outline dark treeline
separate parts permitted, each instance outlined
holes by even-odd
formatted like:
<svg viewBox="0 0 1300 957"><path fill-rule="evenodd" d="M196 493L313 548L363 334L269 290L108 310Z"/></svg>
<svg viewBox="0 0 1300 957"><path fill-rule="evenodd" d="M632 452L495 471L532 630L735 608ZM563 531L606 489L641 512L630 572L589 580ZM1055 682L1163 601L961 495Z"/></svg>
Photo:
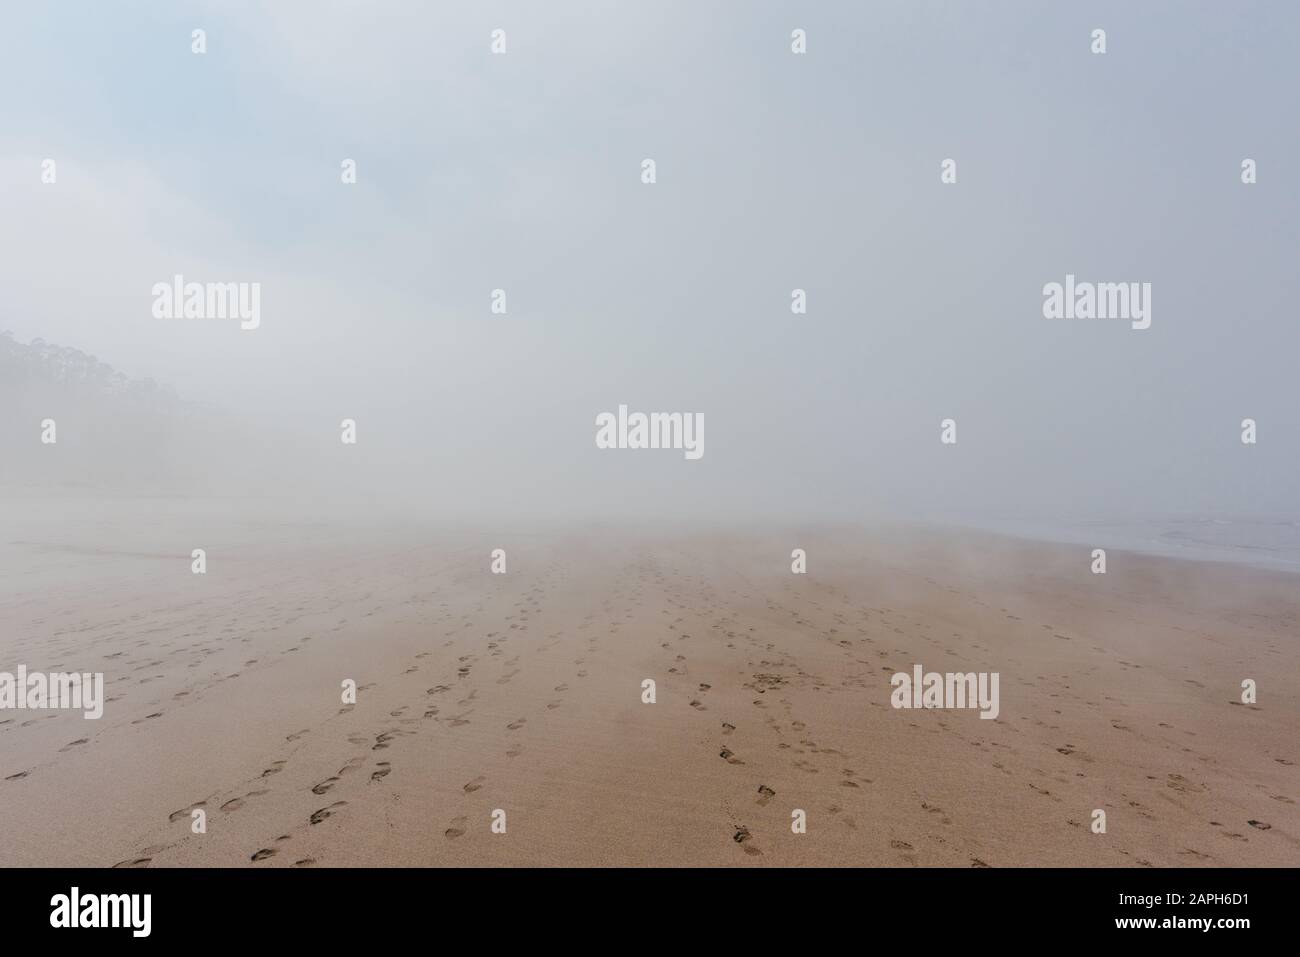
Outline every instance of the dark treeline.
<svg viewBox="0 0 1300 957"><path fill-rule="evenodd" d="M152 379L132 379L86 352L37 339L22 344L8 331L0 332L0 485L10 490L113 492L125 494L203 494L256 495L264 492L267 474L283 478L310 474L311 452L254 423L238 420L224 412L182 399L173 389Z"/></svg>

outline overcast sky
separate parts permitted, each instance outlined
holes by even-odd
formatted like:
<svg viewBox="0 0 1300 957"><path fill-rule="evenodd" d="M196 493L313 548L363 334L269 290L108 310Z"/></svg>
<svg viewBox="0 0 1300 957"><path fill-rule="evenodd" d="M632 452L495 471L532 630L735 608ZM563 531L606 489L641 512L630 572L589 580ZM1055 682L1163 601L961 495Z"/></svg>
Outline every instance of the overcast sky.
<svg viewBox="0 0 1300 957"><path fill-rule="evenodd" d="M1300 452L1300 192L1300 7L1293 3L721 2L221 2L8 4L0 44L0 328L86 350L130 375L164 380L181 393L385 465L395 492L448 511L858 518L880 514L1296 513ZM595 415L618 408L704 413L706 454L696 462L670 451L601 451L594 446ZM261 328L243 332L235 321L153 318L151 287L179 272L192 281L261 282ZM1082 280L1152 283L1152 323L1044 319L1042 287L1070 273ZM358 420L358 446L340 445L340 419ZM1259 421L1258 445L1239 442L1244 417ZM940 445L940 420L956 419L958 444ZM508 315L490 314L492 289L507 290ZM807 289L808 314L790 313L792 289ZM1258 184L1241 184L1242 159L1258 161ZM791 54L792 29L807 30L807 54ZM339 182L344 158L357 161L357 185ZM957 160L957 184L939 182L943 159ZM1092 29L1106 29L1106 55L1090 52ZM642 159L657 161L657 183L641 183ZM509 52L491 55L490 31L500 28ZM207 54L191 53L193 29L206 30ZM45 158L57 161L57 183L40 182Z"/></svg>

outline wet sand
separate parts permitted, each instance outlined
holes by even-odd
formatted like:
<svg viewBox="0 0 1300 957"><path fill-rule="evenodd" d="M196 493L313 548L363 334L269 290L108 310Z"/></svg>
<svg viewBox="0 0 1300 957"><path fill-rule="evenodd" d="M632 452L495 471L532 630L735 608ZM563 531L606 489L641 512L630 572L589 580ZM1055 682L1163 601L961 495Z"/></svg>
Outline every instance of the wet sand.
<svg viewBox="0 0 1300 957"><path fill-rule="evenodd" d="M1089 549L932 529L867 529L784 534L762 531L655 531L594 527L529 531L359 527L238 520L216 510L197 518L164 503L131 523L109 510L50 521L13 518L0 538L0 669L104 671L109 702L98 722L74 712L0 711L0 865L131 866L617 865L1138 866L1300 865L1300 587L1287 574L1110 552L1107 575L1091 574ZM1000 673L1000 716L982 721L975 710L894 710L889 677L919 664L927 670ZM207 548L208 574L191 575L191 547ZM807 550L808 574L792 575L790 551ZM507 574L490 573L491 549L507 550ZM1258 682L1258 703L1240 703L1242 679ZM1106 811L1106 834L1091 832L1094 808ZM206 834L191 832L193 809L206 812ZM344 680L357 682L357 704L342 703ZM807 833L791 833L793 811L806 813ZM656 703L642 703L643 680L656 682ZM505 811L505 834L492 832L494 811Z"/></svg>

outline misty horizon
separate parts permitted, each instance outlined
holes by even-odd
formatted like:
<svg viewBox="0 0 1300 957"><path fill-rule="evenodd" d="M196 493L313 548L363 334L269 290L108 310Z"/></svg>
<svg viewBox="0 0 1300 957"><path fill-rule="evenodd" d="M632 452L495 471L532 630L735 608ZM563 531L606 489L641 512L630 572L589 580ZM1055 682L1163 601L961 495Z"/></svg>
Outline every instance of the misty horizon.
<svg viewBox="0 0 1300 957"><path fill-rule="evenodd" d="M92 353L132 379L151 378L223 417L225 467L241 456L244 492L275 495L275 474L300 467L309 480L282 491L287 499L383 477L383 499L437 514L824 520L1132 518L1162 515L1299 517L1291 478L1300 466L1300 419L1292 372L1300 334L1289 313L1300 289L1291 254L1300 198L1286 171L1300 137L1282 118L1300 90L1289 49L1300 15L1284 6L1203 7L1195 18L1169 15L1176 5L1101 4L1084 13L1017 3L988 10L932 3L785 11L779 5L564 11L552 16L520 5L392 6L402 19L349 17L346 8L201 4L156 16L137 9L87 8L72 34L28 10L0 42L0 75L12 90L24 75L51 76L14 104L0 153L5 272L0 328ZM596 416L620 407L706 418L708 451L699 459L598 450ZM1111 319L1045 318L1044 288L1078 280L1148 288L1149 328ZM157 312L155 288L178 279L257 286L258 324ZM41 454L36 420L13 425L5 440L11 461ZM501 16L511 21L509 56L483 57L480 47ZM789 56L790 26L797 19L816 55ZM1112 41L1105 57L1089 51L1088 30L1104 22ZM181 41L201 19L209 46L201 57ZM78 441L76 405L60 421L61 444ZM123 447L138 448L144 426L122 418ZM338 443L342 420L356 422L357 445ZM1245 418L1259 423L1256 445L1238 440ZM958 423L957 445L939 443L945 419ZM118 470L107 442L96 454L107 475ZM1258 163L1258 182L1242 184L1243 159ZM97 67L106 41L121 68ZM652 186L639 178L646 157L658 165ZM57 183L41 181L45 161L57 163ZM1233 44L1204 42L1230 29Z"/></svg>

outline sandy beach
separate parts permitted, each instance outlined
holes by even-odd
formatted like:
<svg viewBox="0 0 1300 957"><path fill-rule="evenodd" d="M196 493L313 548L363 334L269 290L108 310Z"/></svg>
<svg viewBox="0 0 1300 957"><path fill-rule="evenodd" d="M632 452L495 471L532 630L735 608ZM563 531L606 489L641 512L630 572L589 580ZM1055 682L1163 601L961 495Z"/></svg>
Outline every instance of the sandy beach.
<svg viewBox="0 0 1300 957"><path fill-rule="evenodd" d="M233 520L216 508L199 519L159 502L138 522L91 510L57 522L13 517L0 544L0 669L104 672L108 702L99 721L68 711L0 711L0 865L117 866L632 865L1143 866L1299 865L1300 590L1287 574L1111 552L1107 575L1092 575L1086 549L935 529L870 529L791 533L578 527L530 532ZM999 717L985 721L973 710L891 708L891 674L924 669L1001 674ZM190 549L207 548L207 574L191 574ZM791 549L806 549L808 574L791 574ZM1240 703L1244 678L1258 682L1258 703ZM491 573L492 549L507 551L507 573ZM356 705L343 704L343 681L357 683ZM1106 811L1106 834L1092 833L1095 809ZM792 833L793 812L804 811L807 833ZM206 833L193 833L194 809L204 810ZM642 702L644 680L655 681L655 703Z"/></svg>

